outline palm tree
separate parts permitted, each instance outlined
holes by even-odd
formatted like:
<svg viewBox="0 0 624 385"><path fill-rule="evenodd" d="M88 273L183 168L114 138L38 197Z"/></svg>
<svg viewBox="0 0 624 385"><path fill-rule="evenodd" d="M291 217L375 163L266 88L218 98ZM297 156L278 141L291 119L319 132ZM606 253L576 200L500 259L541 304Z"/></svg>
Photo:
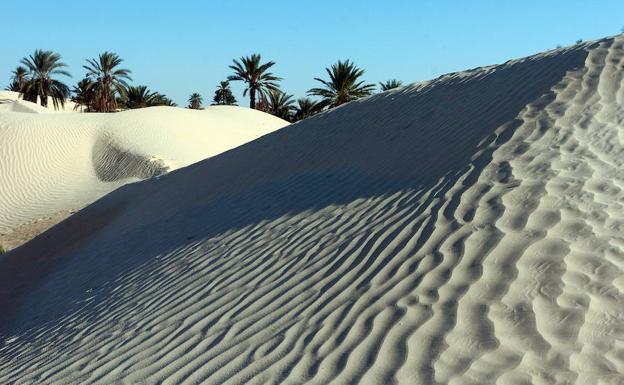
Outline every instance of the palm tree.
<svg viewBox="0 0 624 385"><path fill-rule="evenodd" d="M23 99L29 101L36 103L38 98L42 106L47 107L48 101L48 97L51 97L55 110L59 105L64 106L65 99L69 96L70 92L69 87L65 84L53 78L52 75L60 75L72 77L64 68L68 66L61 62L61 58L60 54L50 51L45 51L37 49L34 54L23 58L20 62L26 67L28 74L22 90L20 91L23 95Z"/></svg>
<svg viewBox="0 0 624 385"><path fill-rule="evenodd" d="M293 104L294 103L292 95L288 95L280 90L270 90L267 94L267 102L268 112L272 114L285 120L291 120L291 111L295 108Z"/></svg>
<svg viewBox="0 0 624 385"><path fill-rule="evenodd" d="M157 93L151 91L145 86L131 86L127 88L127 89L122 99L124 107L130 109L143 108L153 106L158 96Z"/></svg>
<svg viewBox="0 0 624 385"><path fill-rule="evenodd" d="M151 106L165 106L176 107L177 105L176 103L165 95L157 92L155 94L154 92L154 97L150 105Z"/></svg>
<svg viewBox="0 0 624 385"><path fill-rule="evenodd" d="M325 88L313 88L307 92L309 95L322 96L322 103L331 107L335 107L348 102L371 94L375 86L372 84L364 84L364 81L359 80L365 71L359 68L353 63L348 60L343 62L339 60L337 63L325 69L331 79L328 81L318 78L313 78L323 84Z"/></svg>
<svg viewBox="0 0 624 385"><path fill-rule="evenodd" d="M311 99L307 97L297 99L297 106L295 106L295 112L293 116L293 121L298 121L312 116L322 111L323 107L324 107L322 103L316 102Z"/></svg>
<svg viewBox="0 0 624 385"><path fill-rule="evenodd" d="M191 109L200 109L201 107L202 100L203 100L200 94L195 92L191 94L188 100L189 103L188 108Z"/></svg>
<svg viewBox="0 0 624 385"><path fill-rule="evenodd" d="M106 51L99 55L98 59L87 59L88 65L83 66L87 71L87 76L92 82L90 88L94 88L95 96L94 105L95 111L106 112L114 112L117 108L117 97L123 97L128 86L126 80L132 80L130 76L131 70L117 68L123 61L118 55L112 52Z"/></svg>
<svg viewBox="0 0 624 385"><path fill-rule="evenodd" d="M83 112L88 112L93 111L93 107L95 100L95 89L92 85L92 81L88 78L85 78L80 81L77 84L72 90L73 95L75 96L71 99L75 104L74 110L83 107Z"/></svg>
<svg viewBox="0 0 624 385"><path fill-rule="evenodd" d="M249 91L250 101L250 108L255 108L256 100L256 93L260 96L265 96L266 92L270 90L274 90L278 88L277 82L282 79L266 71L275 64L272 60L261 65L261 55L257 54L253 54L249 57L241 57L240 62L235 59L233 60L234 64L229 66L236 74L227 77L229 81L242 81L246 83L246 87L243 94L245 97Z"/></svg>
<svg viewBox="0 0 624 385"><path fill-rule="evenodd" d="M213 105L236 105L237 101L233 94L231 89L229 85L229 81L221 81L217 89L213 98Z"/></svg>
<svg viewBox="0 0 624 385"><path fill-rule="evenodd" d="M12 73L11 81L10 85L6 88L8 91L12 91L21 93L25 86L27 80L27 76L28 72L26 68L22 66L18 66Z"/></svg>
<svg viewBox="0 0 624 385"><path fill-rule="evenodd" d="M380 82L379 85L382 92L385 91L396 88L400 87L403 85L402 81L396 79L392 79L385 82Z"/></svg>
<svg viewBox="0 0 624 385"><path fill-rule="evenodd" d="M126 91L124 97L120 99L121 103L124 106L129 109L134 109L155 106L176 106L176 103L164 95L157 92L153 92L146 87L148 86L129 86Z"/></svg>

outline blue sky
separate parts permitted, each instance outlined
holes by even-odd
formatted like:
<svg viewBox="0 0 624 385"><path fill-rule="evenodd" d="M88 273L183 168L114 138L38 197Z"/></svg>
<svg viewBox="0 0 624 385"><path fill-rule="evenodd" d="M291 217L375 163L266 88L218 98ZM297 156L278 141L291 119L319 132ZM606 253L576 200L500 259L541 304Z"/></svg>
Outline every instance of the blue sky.
<svg viewBox="0 0 624 385"><path fill-rule="evenodd" d="M429 79L444 73L496 63L573 43L578 39L590 40L619 33L624 25L624 0L527 0L523 1L449 0L428 1L406 0L317 0L313 1L173 0L108 0L103 2L56 0L4 1L2 5L2 22L5 33L0 48L0 88L8 85L10 73L22 58L38 48L59 51L73 76L67 83L73 84L84 76L83 63L106 49L116 52L125 59L125 67L133 71L133 84L144 84L184 105L190 92L200 92L206 101L211 99L216 85L230 73L228 66L234 58L257 52L265 59L276 61L273 72L283 78L282 89L298 98L315 85L314 77L324 77L324 69L339 59L350 59L366 70L364 79L374 83L396 77L407 83ZM235 84L234 89L240 104L247 105L248 101L242 98L242 87Z"/></svg>

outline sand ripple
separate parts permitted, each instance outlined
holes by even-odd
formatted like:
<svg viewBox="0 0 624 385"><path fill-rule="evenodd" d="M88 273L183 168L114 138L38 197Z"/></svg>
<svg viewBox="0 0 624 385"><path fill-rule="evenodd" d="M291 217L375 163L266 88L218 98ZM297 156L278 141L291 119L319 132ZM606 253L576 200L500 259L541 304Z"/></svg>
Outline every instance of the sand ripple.
<svg viewBox="0 0 624 385"><path fill-rule="evenodd" d="M622 213L624 178L624 87L624 37L617 37L489 67L451 75L358 101L281 130L229 152L147 182L124 186L0 261L20 272L28 270L29 258L45 249L46 272L35 279L0 277L6 313L3 319L4 342L0 350L0 382L23 384L243 384L396 384L624 384L624 217ZM63 249L54 242L64 236Z"/></svg>

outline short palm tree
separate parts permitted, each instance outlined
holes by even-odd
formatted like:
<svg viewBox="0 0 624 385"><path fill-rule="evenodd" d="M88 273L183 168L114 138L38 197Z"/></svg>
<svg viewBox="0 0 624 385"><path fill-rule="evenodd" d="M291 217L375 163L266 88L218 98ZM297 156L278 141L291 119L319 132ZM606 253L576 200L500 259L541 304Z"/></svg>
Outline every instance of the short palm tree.
<svg viewBox="0 0 624 385"><path fill-rule="evenodd" d="M203 100L201 95L200 94L195 92L191 94L188 100L189 105L188 106L189 109L199 109L201 108L201 104Z"/></svg>
<svg viewBox="0 0 624 385"><path fill-rule="evenodd" d="M242 81L246 83L246 87L244 92L245 97L249 91L250 103L250 108L256 108L256 96L265 96L267 91L278 89L278 81L282 79L266 71L276 63L271 61L261 64L261 55L257 54L253 54L248 57L241 57L240 61L233 59L234 64L229 66L234 71L234 75L228 76L228 80L233 81Z"/></svg>
<svg viewBox="0 0 624 385"><path fill-rule="evenodd" d="M322 103L317 102L307 97L297 99L297 106L295 106L295 112L293 116L293 121L298 121L312 116L322 111L324 107Z"/></svg>
<svg viewBox="0 0 624 385"><path fill-rule="evenodd" d="M93 107L95 100L95 90L92 86L92 82L89 78L85 78L80 81L77 84L72 90L72 92L74 95L71 100L75 103L74 109L82 108L84 112L88 112L93 111Z"/></svg>
<svg viewBox="0 0 624 385"><path fill-rule="evenodd" d="M379 85L382 92L385 91L396 88L400 87L403 85L402 81L396 79L392 79L385 82L380 82Z"/></svg>
<svg viewBox="0 0 624 385"><path fill-rule="evenodd" d="M87 71L87 76L91 81L90 87L94 89L95 97L93 108L97 111L102 112L114 112L117 108L117 97L123 97L128 86L127 81L132 80L129 75L131 71L127 69L116 68L124 61L117 54L107 51L99 55L98 59L87 59L88 65L83 66Z"/></svg>
<svg viewBox="0 0 624 385"><path fill-rule="evenodd" d="M177 105L176 103L165 95L160 93L156 92L154 97L150 105L151 106L165 106L176 107Z"/></svg>
<svg viewBox="0 0 624 385"><path fill-rule="evenodd" d="M130 109L144 108L146 107L153 106L157 99L158 95L156 92L153 92L146 87L148 86L129 86L125 92L125 94L122 99L124 107Z"/></svg>
<svg viewBox="0 0 624 385"><path fill-rule="evenodd" d="M9 91L19 92L21 93L25 86L27 80L27 76L28 72L26 68L22 66L18 66L13 72L12 70L11 82L7 89Z"/></svg>
<svg viewBox="0 0 624 385"><path fill-rule="evenodd" d="M322 96L322 103L331 107L335 107L348 102L371 94L375 86L372 84L366 84L360 79L365 70L358 68L353 62L348 61L339 61L330 68L325 69L330 78L328 81L318 78L313 78L323 84L324 88L313 88L307 92L309 95Z"/></svg>
<svg viewBox="0 0 624 385"><path fill-rule="evenodd" d="M54 75L72 76L64 69L67 65L61 62L61 58L60 54L50 51L45 51L37 49L34 54L22 59L21 62L26 68L28 72L23 88L21 91L24 100L30 101L36 103L38 98L42 106L47 107L48 103L48 97L51 97L55 110L59 105L64 106L65 99L71 94L68 86L60 81L53 78Z"/></svg>
<svg viewBox="0 0 624 385"><path fill-rule="evenodd" d="M221 81L217 89L213 98L214 105L236 105L237 101L233 94L228 81Z"/></svg>
<svg viewBox="0 0 624 385"><path fill-rule="evenodd" d="M266 101L267 101L268 112L275 116L276 116L285 120L291 120L291 111L295 108L293 104L294 103L292 95L288 95L280 90L268 90L267 95Z"/></svg>
<svg viewBox="0 0 624 385"><path fill-rule="evenodd" d="M176 103L164 95L157 92L153 92L146 87L148 86L131 86L127 88L124 96L120 100L121 103L125 108L132 109L142 108L156 106L176 106Z"/></svg>

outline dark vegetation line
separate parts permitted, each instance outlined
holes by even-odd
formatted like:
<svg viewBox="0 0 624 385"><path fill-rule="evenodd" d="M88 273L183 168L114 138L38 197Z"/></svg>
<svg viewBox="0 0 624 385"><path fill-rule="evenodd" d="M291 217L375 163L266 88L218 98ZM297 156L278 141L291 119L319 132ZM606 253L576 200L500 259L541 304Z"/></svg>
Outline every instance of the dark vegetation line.
<svg viewBox="0 0 624 385"><path fill-rule="evenodd" d="M71 89L59 77L71 77L58 52L38 50L31 55L22 59L19 66L11 73L11 82L6 90L18 92L23 99L47 107L49 99L55 108L63 107L66 100L71 100L84 112L109 112L154 106L177 106L174 102L162 93L156 92L143 85L130 85L132 71L120 67L123 61L116 53L105 51L96 58L88 59L83 67L87 74ZM376 88L374 84L367 83L362 79L364 71L349 60L339 61L330 67L325 68L326 78L313 78L320 84L307 92L307 96L296 99L279 88L279 83L282 79L269 71L276 63L272 61L262 62L261 54L254 54L233 60L229 67L233 73L220 83L215 90L211 105L238 105L230 87L230 82L237 81L244 83L244 96L249 95L249 107L263 111L292 122L298 121L348 102L373 94ZM200 93L194 92L189 96L187 109L202 109L203 98ZM379 88L382 92L402 86L402 81L394 79L379 83Z"/></svg>

